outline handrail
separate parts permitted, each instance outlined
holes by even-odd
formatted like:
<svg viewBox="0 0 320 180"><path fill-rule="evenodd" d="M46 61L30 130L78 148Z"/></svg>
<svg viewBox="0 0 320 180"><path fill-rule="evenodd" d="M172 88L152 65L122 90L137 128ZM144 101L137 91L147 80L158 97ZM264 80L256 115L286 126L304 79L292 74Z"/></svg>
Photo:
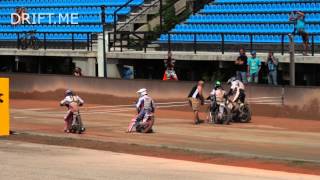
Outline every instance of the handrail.
<svg viewBox="0 0 320 180"><path fill-rule="evenodd" d="M115 11L114 12L114 17L113 15L114 20L113 25L114 32L117 32L117 13L123 8L127 6L132 2L135 0L129 0L129 1L121 6ZM116 39L116 34L114 34L113 39ZM103 34L105 33L104 31ZM105 51L105 46L104 49ZM105 39L104 37L103 39ZM105 40L104 41L105 43Z"/></svg>
<svg viewBox="0 0 320 180"><path fill-rule="evenodd" d="M34 36L43 34L43 37L39 38L36 38L40 41L38 42L43 42L43 49L45 49L45 51L48 47L48 37L47 39L48 34L66 34L71 35L71 38L63 39L57 39L60 41L65 41L63 40L70 42L71 40L71 49L74 50L75 50L77 40L85 40L85 41L86 47L87 51L90 51L90 47L92 52L92 35L96 33L88 32L40 32L32 30L29 31L15 32L7 32L5 31L0 33L12 34L16 34L17 39L8 40L10 39L0 39L0 42L9 42L16 41L16 48L19 49L21 48L21 38L23 38L31 32L33 32ZM86 35L86 39L80 38L76 38L75 35L77 34L81 34ZM54 39L53 39L50 41L58 41Z"/></svg>
<svg viewBox="0 0 320 180"><path fill-rule="evenodd" d="M142 15L148 10L154 7L156 7L154 6L158 3L161 3L159 2L163 0L157 0L159 1L155 1L155 3L154 3L150 6L142 11L129 21L120 27L119 30L120 30L125 27L125 26L129 24L134 20L141 16Z"/></svg>
<svg viewBox="0 0 320 180"><path fill-rule="evenodd" d="M269 11L265 10L267 11L257 11L241 12L201 12L201 11L197 13L201 14L287 14L291 12L287 11L277 11L267 10ZM315 13L320 13L320 11L308 11L303 13L306 13L304 14Z"/></svg>
<svg viewBox="0 0 320 180"><path fill-rule="evenodd" d="M116 33L112 32L109 32L109 35L116 34L120 34L120 38L124 35L143 35L141 39L137 40L139 43L143 42L143 46L137 47L135 48L143 48L145 53L147 51L147 47L148 43L151 44L167 44L168 50L170 51L172 47L173 42L172 41L172 35L186 34L193 35L193 41L183 42L184 44L188 44L193 45L193 50L196 55L198 48L198 44L207 44L211 42L200 41L196 38L200 35L204 34L208 35L212 34L221 36L221 40L211 43L220 44L221 49L221 53L224 54L225 50L226 42L234 42L232 41L226 41L225 38L226 35L245 35L249 36L250 41L238 42L236 43L243 44L248 44L251 50L253 50L253 45L256 44L276 45L281 47L281 54L283 55L285 51L285 45L288 42L285 42L285 37L289 34L285 33L274 33L272 34L268 33L238 32L224 32L226 33L218 32L169 32L165 35L168 35L168 40L162 43L156 40L147 39L148 35L153 35L150 37L154 37L162 34L161 33L149 32L120 32ZM258 36L261 35L277 35L281 36L278 42L274 43L270 42L271 43L264 42L266 43L260 42L254 42L254 36ZM315 45L319 46L320 44L315 42L315 36L319 36L320 33L310 33L309 35L310 39L311 51L312 56L314 56L315 50ZM124 47L131 47L128 45L124 46L122 43L118 46L114 45L113 48L120 47L121 53ZM111 46L109 43L109 50ZM118 41L115 38L114 41Z"/></svg>
<svg viewBox="0 0 320 180"><path fill-rule="evenodd" d="M169 31L171 32L167 32L167 34L222 34L220 33L226 34L243 35L276 35L288 35L288 33L283 33L275 32L277 33L259 32L260 33L256 32L175 32ZM121 32L117 32L117 34L144 34L146 33L153 34L151 33L156 34L153 32L147 31L131 32L127 31L123 31ZM320 35L320 33L307 33L310 35ZM115 32L109 32L109 34L113 34ZM157 34L161 34L162 33L157 33Z"/></svg>
<svg viewBox="0 0 320 180"><path fill-rule="evenodd" d="M114 28L113 26L114 29L114 32L117 32L117 14L122 8L127 7L130 3L134 1L135 0L128 0L127 2L114 11L113 16L114 20L113 24Z"/></svg>
<svg viewBox="0 0 320 180"><path fill-rule="evenodd" d="M223 22L184 22L184 24L253 24L251 23L258 24L295 24L295 22L290 22L286 21L280 22L282 21L275 21L273 22L267 21L261 22L263 21L251 21L253 22L246 21L240 22L242 21L234 22L236 21L230 22L225 21ZM319 24L319 21L305 21L305 24Z"/></svg>

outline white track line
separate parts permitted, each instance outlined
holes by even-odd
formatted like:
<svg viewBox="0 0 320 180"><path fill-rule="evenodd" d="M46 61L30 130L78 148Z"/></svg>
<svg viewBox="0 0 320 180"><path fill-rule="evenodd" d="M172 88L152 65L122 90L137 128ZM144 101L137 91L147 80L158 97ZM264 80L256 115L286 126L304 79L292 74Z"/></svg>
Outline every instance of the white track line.
<svg viewBox="0 0 320 180"><path fill-rule="evenodd" d="M82 112L85 113L91 113L89 114L95 113L111 112L110 113L116 112L120 112L131 111L135 109L135 105L133 104L129 104L131 105L118 105L98 106L91 106L82 108ZM259 104L278 105L282 104L282 97L258 97L254 98L247 98L249 103L255 104ZM168 102L156 103L156 108L161 108L180 107L186 106L188 105L188 101L181 101L179 102ZM29 109L15 109L13 110L22 111L42 111L51 110L55 110L58 108L33 108ZM104 111L90 111L90 109L103 109L101 108L106 108L106 110ZM62 111L54 112L47 112L48 114L52 114L65 113ZM208 99L207 101L206 99L205 104L209 104L211 103Z"/></svg>
<svg viewBox="0 0 320 180"><path fill-rule="evenodd" d="M97 106L85 107L88 109L92 109L105 108L124 107L135 107L135 104L131 104L133 105L115 105L101 106ZM169 104L167 105L174 104L182 104L187 103L187 101L183 101L181 102L170 102L156 103L156 105L165 105Z"/></svg>
<svg viewBox="0 0 320 180"><path fill-rule="evenodd" d="M282 97L254 97L252 98L246 98L249 99L282 99Z"/></svg>

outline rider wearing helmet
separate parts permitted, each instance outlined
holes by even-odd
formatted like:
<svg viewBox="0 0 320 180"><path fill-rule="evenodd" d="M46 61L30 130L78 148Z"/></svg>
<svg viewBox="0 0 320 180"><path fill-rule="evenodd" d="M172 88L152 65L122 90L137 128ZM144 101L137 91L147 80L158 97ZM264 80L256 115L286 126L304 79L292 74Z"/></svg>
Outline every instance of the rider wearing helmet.
<svg viewBox="0 0 320 180"><path fill-rule="evenodd" d="M147 89L145 88L143 88L139 90L138 89L137 93L139 97L138 101L136 105L137 111L138 111L138 115L136 121L136 122L140 122L142 120L148 115L155 112L155 107L153 99L149 96L148 97Z"/></svg>
<svg viewBox="0 0 320 180"><path fill-rule="evenodd" d="M223 88L220 81L216 81L215 84L214 88L211 92L210 94L210 98L212 102L211 106L213 107L211 108L215 108L219 107L219 115L222 115L223 113L224 108L226 100L226 92Z"/></svg>
<svg viewBox="0 0 320 180"><path fill-rule="evenodd" d="M227 81L228 85L232 85L231 86L230 90L228 94L229 96L234 95L234 99L233 97L232 102L236 102L240 101L240 102L242 105L245 101L245 96L246 98L245 91L245 87L243 83L235 78L236 77L232 77Z"/></svg>
<svg viewBox="0 0 320 180"><path fill-rule="evenodd" d="M78 113L79 111L79 106L81 106L85 103L84 102L79 96L75 95L73 91L71 90L66 90L65 93L65 97L60 103L61 106L66 106L68 109L66 116L64 117L65 125L64 130L65 132L69 132L69 130L71 123L68 121L73 114L74 113Z"/></svg>

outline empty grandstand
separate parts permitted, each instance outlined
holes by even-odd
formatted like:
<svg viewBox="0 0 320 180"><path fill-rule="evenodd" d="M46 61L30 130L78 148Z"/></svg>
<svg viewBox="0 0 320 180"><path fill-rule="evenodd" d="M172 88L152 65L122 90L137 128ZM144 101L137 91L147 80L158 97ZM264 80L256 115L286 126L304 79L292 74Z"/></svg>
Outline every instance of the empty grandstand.
<svg viewBox="0 0 320 180"><path fill-rule="evenodd" d="M320 43L320 26L319 22L320 18L320 2L311 0L300 1L288 0L279 0L281 1L269 0L265 1L259 0L215 0L215 1L207 5L197 13L189 17L184 23L176 25L171 31L170 39L174 42L191 42L195 41L204 42L221 42L223 38L225 42L248 43L252 42L259 43L274 43L289 42L288 34L293 32L294 27L294 23L289 21L290 13L295 10L306 12L306 30L312 37L314 43ZM169 34L162 34L159 41L166 42L169 38ZM301 37L297 36L295 38L295 42L302 42Z"/></svg>

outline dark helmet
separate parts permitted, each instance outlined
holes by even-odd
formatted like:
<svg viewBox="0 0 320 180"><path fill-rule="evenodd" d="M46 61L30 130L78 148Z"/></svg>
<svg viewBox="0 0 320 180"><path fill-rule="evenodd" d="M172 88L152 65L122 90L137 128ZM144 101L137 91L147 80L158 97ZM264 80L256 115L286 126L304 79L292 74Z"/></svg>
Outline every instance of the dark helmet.
<svg viewBox="0 0 320 180"><path fill-rule="evenodd" d="M68 96L72 96L74 94L72 90L69 89L65 91L65 95Z"/></svg>

